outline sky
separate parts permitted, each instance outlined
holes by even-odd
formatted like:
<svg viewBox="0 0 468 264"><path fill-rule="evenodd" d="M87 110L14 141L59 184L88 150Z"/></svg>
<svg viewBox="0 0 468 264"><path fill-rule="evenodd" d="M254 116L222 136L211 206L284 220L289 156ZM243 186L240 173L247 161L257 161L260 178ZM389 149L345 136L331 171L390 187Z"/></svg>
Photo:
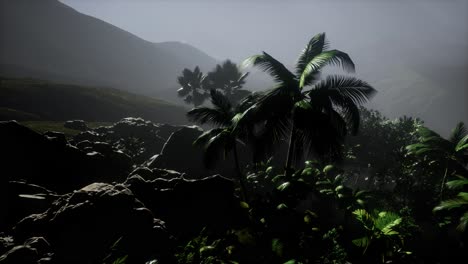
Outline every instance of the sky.
<svg viewBox="0 0 468 264"><path fill-rule="evenodd" d="M292 63L309 38L319 32L326 32L331 43L337 48L357 53L364 47L392 43L386 52L391 53L398 49L412 50L418 47L440 44L447 40L468 45L468 1L464 0L330 0L326 1L308 0L291 0L287 1L271 0L184 0L162 1L158 0L60 0L64 3L83 13L96 17L152 42L181 41L195 46L218 59L230 58L237 61L264 50L278 58Z"/></svg>
<svg viewBox="0 0 468 264"><path fill-rule="evenodd" d="M98 18L151 42L180 41L195 46L218 60L230 59L237 62L264 51L275 57L289 67L293 66L299 53L313 35L325 31L332 48L347 52L355 62L357 76L375 85L378 93L371 103L386 115L393 118L408 114L422 117L432 126L446 134L458 119L468 121L468 0L291 0L166 0L59 0L80 12ZM412 94L405 97L401 94Z"/></svg>

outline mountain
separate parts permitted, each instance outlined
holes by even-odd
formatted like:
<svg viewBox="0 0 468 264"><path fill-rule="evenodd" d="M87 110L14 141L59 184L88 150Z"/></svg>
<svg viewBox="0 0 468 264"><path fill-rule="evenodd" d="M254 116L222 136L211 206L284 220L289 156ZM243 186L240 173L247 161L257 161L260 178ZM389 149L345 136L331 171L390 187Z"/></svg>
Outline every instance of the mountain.
<svg viewBox="0 0 468 264"><path fill-rule="evenodd" d="M199 50L187 44L176 42L154 43L142 39L103 21L80 13L56 0L0 0L0 75L5 76L35 78L82 85L89 85L108 86L141 94L160 97L171 100L175 99L176 78L183 68L192 68L198 65L205 71L215 67L216 60Z"/></svg>
<svg viewBox="0 0 468 264"><path fill-rule="evenodd" d="M114 122L128 116L139 117L159 123L183 124L187 122L185 115L187 110L183 107L164 101L111 88L88 87L55 83L40 80L0 78L0 120L33 120L62 121L76 119L81 119L93 122L97 121Z"/></svg>

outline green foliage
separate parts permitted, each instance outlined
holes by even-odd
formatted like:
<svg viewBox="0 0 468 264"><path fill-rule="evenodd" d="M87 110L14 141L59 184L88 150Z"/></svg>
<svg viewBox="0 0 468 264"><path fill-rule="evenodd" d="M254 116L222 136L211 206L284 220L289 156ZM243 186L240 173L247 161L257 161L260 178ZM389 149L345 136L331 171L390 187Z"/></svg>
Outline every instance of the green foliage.
<svg viewBox="0 0 468 264"><path fill-rule="evenodd" d="M383 264L385 263L385 259L399 253L411 254L412 253L402 251L402 249L404 238L404 234L399 233L398 228L402 222L402 218L395 213L383 211L380 212L376 211L373 214L369 213L364 209L358 209L352 212L353 214L362 227L364 232L363 236L352 241L355 245L364 249L363 251L364 255L368 250L380 256ZM372 247L372 250L368 249Z"/></svg>
<svg viewBox="0 0 468 264"><path fill-rule="evenodd" d="M468 163L468 155L464 146L468 135L463 123L459 123L452 132L449 139L445 139L435 132L423 126L419 126L416 131L419 137L419 142L406 147L409 155L415 156L429 168L434 173L439 175L440 183L440 190L439 197L442 198L446 181L447 178L451 175L466 173L466 169L465 167Z"/></svg>
<svg viewBox="0 0 468 264"><path fill-rule="evenodd" d="M354 64L346 53L336 50L329 50L325 40L325 33L314 36L301 53L296 67L297 74L292 73L281 63L266 52L250 57L243 62L245 66L253 65L272 75L277 84L274 88L263 93L253 106L239 119L237 123L259 124L262 128L254 140L268 146L273 146L288 137L290 139L285 167L286 178L292 175L292 160L301 158L304 153L316 153L319 157L336 158L341 155L341 145L349 127L356 132L359 122L358 105L368 100L376 92L370 85L360 80L345 76L333 76L317 83L316 77L325 65L342 65L346 70L354 71Z"/></svg>
<svg viewBox="0 0 468 264"><path fill-rule="evenodd" d="M454 198L442 201L440 204L433 209L434 212L441 211L453 210L457 214L461 215L459 218L457 229L462 232L466 232L466 227L468 224L468 179L462 176L458 175L457 176L458 179L449 181L445 184L449 189L456 190L462 190Z"/></svg>

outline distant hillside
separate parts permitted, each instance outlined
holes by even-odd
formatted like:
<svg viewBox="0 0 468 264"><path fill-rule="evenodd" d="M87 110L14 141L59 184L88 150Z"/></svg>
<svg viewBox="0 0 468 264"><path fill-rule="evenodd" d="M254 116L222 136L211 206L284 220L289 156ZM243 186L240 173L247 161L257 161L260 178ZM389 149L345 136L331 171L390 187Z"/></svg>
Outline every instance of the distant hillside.
<svg viewBox="0 0 468 264"><path fill-rule="evenodd" d="M80 13L56 0L0 0L0 76L6 76L44 79L73 84L107 86L147 95L159 96L163 94L168 94L167 89L176 86L176 78L183 68L199 66L206 71L215 66L216 61L205 53L187 44L176 42L154 43L142 39L132 34L100 20ZM175 92L168 98L174 100Z"/></svg>
<svg viewBox="0 0 468 264"><path fill-rule="evenodd" d="M185 115L186 109L164 101L109 88L99 88L50 83L45 81L26 79L10 79L0 78L0 120L37 120L60 121L74 119L82 119L88 121L116 121L129 116L140 117L156 122L176 124L182 124L186 123Z"/></svg>

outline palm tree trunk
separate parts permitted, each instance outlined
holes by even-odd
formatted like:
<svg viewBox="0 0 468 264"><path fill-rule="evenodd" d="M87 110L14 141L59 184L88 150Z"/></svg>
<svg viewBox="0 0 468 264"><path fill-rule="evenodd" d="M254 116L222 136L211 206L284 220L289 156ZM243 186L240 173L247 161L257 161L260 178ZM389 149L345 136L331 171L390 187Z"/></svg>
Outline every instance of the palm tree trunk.
<svg viewBox="0 0 468 264"><path fill-rule="evenodd" d="M439 199L442 201L443 197L443 194L446 180L448 171L448 160L446 163L446 167L444 175L442 181L440 189Z"/></svg>
<svg viewBox="0 0 468 264"><path fill-rule="evenodd" d="M240 167L238 157L237 147L237 143L234 143L233 153L235 162L235 165L236 171L240 185L241 189L241 192L243 200L248 202L247 197L246 187L242 173Z"/></svg>
<svg viewBox="0 0 468 264"><path fill-rule="evenodd" d="M289 179L292 175L292 162L294 147L294 143L296 139L295 122L293 121L291 130L290 135L287 157L285 167L285 172L284 172L286 179Z"/></svg>

